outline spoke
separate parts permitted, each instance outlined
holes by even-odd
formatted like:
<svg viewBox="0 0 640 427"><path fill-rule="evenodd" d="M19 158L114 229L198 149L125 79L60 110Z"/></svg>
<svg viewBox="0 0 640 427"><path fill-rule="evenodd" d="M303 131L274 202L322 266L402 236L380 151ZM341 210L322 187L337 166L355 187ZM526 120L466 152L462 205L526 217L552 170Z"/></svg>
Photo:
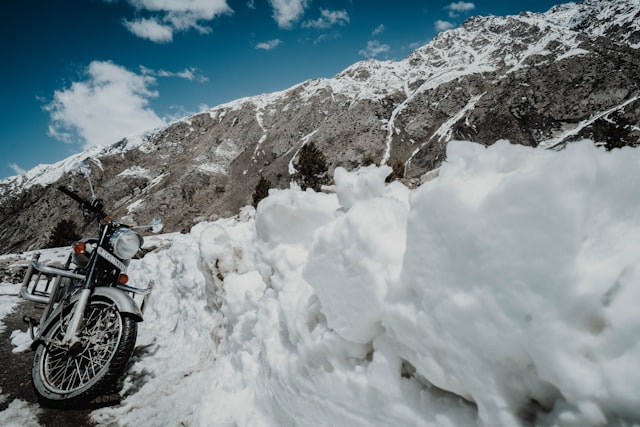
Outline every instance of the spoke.
<svg viewBox="0 0 640 427"><path fill-rule="evenodd" d="M43 362L43 372L45 381L52 387L58 390L71 391L82 388L105 369L117 348L120 337L122 324L118 314L113 306L99 304L90 306L83 325L78 335L84 348L80 353L72 357L68 352L68 348L56 344L51 341L61 342L65 334L63 325L58 325L48 339L48 345Z"/></svg>
<svg viewBox="0 0 640 427"><path fill-rule="evenodd" d="M94 375L102 369L105 365L104 363L99 363L103 361L101 360L97 360L94 358L89 354L90 355L82 355L82 360L86 361L85 365Z"/></svg>
<svg viewBox="0 0 640 427"><path fill-rule="evenodd" d="M104 365L100 364L99 364L97 369L96 370L96 365L94 364L94 360L92 356L91 358L91 352L87 352L89 353L87 357L87 359L91 368L91 370L93 374L94 375L102 369Z"/></svg>
<svg viewBox="0 0 640 427"><path fill-rule="evenodd" d="M66 367L64 367L64 368L57 371L57 374L56 371L50 368L49 369L50 372L53 372L53 374L50 378L51 383L56 384L60 383L60 384L64 383L64 379L66 371Z"/></svg>
<svg viewBox="0 0 640 427"><path fill-rule="evenodd" d="M70 368L69 364L67 364L63 372L63 375L60 382L60 388L64 390L64 388L68 390L71 386L75 372L74 370Z"/></svg>
<svg viewBox="0 0 640 427"><path fill-rule="evenodd" d="M77 383L80 382L81 384L79 369L77 365L77 361L73 360L73 365L72 372L70 376L71 381L68 389L72 389L75 388Z"/></svg>
<svg viewBox="0 0 640 427"><path fill-rule="evenodd" d="M59 359L55 359L50 362L47 367L49 372L53 372L54 379L57 379L65 375L68 367L68 358L61 358Z"/></svg>
<svg viewBox="0 0 640 427"><path fill-rule="evenodd" d="M79 363L79 360L76 359L75 363L76 365L76 369L78 373L78 377L80 384L78 385L81 385L88 381L91 377L87 372L85 364L81 366ZM84 374L83 372L84 369Z"/></svg>

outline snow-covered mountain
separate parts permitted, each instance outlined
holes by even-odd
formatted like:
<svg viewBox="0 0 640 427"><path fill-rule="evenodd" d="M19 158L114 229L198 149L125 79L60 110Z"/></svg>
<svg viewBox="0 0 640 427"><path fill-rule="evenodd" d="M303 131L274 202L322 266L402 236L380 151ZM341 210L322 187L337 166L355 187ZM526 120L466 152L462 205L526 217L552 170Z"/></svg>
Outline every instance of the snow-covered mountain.
<svg viewBox="0 0 640 427"><path fill-rule="evenodd" d="M332 170L339 165L351 170L362 164L385 163L404 171L406 179L415 179L443 163L447 142L461 138L489 145L500 139L532 147L561 148L568 142L588 137L613 146L638 144L640 130L640 0L591 0L560 5L543 14L523 13L517 16L470 18L458 28L443 33L401 61L366 61L357 63L330 79L314 79L280 92L237 100L103 149L95 149L50 166L40 166L21 176L0 180L0 251L13 251L40 246L46 239L45 233L73 209L54 189L56 185L73 183L78 189L87 187L67 172L76 162L90 155L100 160L92 163L94 182L107 206L115 207L115 216L131 215L141 222L159 214L164 217L168 230L187 229L200 220L232 215L249 202L259 176L264 175L281 189L289 185L292 162L303 143L314 142L325 154Z"/></svg>

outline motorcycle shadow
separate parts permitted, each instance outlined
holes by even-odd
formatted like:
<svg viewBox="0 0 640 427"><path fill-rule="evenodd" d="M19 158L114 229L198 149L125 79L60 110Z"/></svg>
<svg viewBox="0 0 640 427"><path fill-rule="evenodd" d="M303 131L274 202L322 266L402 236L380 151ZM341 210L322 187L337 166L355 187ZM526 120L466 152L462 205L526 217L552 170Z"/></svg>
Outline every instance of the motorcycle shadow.
<svg viewBox="0 0 640 427"><path fill-rule="evenodd" d="M153 373L145 368L138 370L134 369L136 364L146 357L156 355L158 348L155 338L151 343L144 345L139 345L135 347L133 354L129 361L123 380L127 382L127 390L121 395L122 399L135 394L149 381L149 379L154 377Z"/></svg>

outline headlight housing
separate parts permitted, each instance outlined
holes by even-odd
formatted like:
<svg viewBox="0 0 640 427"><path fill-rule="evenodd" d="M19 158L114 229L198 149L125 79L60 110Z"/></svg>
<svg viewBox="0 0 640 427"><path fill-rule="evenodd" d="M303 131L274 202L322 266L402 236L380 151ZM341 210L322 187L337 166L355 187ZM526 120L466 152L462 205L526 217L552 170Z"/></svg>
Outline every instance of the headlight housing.
<svg viewBox="0 0 640 427"><path fill-rule="evenodd" d="M126 260L131 259L139 250L143 243L143 238L131 229L123 227L120 227L114 232L110 238L110 245L114 253L118 258Z"/></svg>

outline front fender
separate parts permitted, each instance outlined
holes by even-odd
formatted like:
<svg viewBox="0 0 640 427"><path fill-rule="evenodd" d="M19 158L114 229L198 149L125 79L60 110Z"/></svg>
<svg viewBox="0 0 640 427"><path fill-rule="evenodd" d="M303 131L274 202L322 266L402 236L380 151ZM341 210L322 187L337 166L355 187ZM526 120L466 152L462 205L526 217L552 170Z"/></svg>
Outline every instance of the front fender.
<svg viewBox="0 0 640 427"><path fill-rule="evenodd" d="M120 312L128 314L132 316L134 320L138 322L143 321L143 314L139 307L132 297L117 288L109 287L98 287L95 288L91 298L102 297L113 301Z"/></svg>
<svg viewBox="0 0 640 427"><path fill-rule="evenodd" d="M119 312L130 315L137 323L143 320L142 312L134 299L124 292L116 288L108 287L98 287L93 290L90 299L100 298L112 301L116 306ZM52 324L59 320L61 311L75 304L79 298L79 293L72 297L68 304L60 303L51 314L38 329L38 334L35 338L31 348L34 348L40 342L43 335L49 328Z"/></svg>

